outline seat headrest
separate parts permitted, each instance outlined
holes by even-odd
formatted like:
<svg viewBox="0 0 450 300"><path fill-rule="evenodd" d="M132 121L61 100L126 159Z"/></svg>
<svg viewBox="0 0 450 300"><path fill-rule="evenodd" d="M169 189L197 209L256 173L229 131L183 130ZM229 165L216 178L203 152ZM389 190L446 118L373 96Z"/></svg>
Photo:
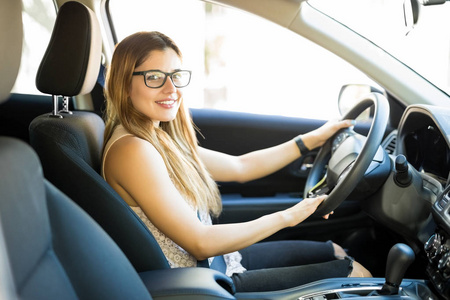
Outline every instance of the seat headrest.
<svg viewBox="0 0 450 300"><path fill-rule="evenodd" d="M52 95L71 96L82 95L91 92L98 77L101 61L102 45L102 41L99 23L93 11L79 2L71 1L63 4L59 9L55 24L49 44L38 70L36 78L36 86L40 92Z"/></svg>
<svg viewBox="0 0 450 300"><path fill-rule="evenodd" d="M19 69L22 50L23 29L22 28L22 10L21 1L11 0L3 1L2 0L0 12L0 103L8 99L11 90L15 82Z"/></svg>

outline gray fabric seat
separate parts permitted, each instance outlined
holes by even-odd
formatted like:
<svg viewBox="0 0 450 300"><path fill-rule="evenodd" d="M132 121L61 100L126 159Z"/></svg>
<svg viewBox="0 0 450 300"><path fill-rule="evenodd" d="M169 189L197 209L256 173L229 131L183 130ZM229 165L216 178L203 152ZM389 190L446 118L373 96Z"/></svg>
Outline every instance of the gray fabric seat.
<svg viewBox="0 0 450 300"><path fill-rule="evenodd" d="M26 143L11 138L4 137L0 139L0 170L8 170L7 176L2 176L0 183L0 217L7 251L17 295L22 299L151 299L149 292L131 264L110 237L81 209L43 177L42 170L36 153Z"/></svg>
<svg viewBox="0 0 450 300"><path fill-rule="evenodd" d="M67 112L67 106L60 112L55 104L52 113L39 116L30 123L30 143L38 154L42 164L45 177L86 211L113 239L126 255L138 272L159 269L168 269L169 265L158 244L146 226L123 200L99 174L100 169L104 127L104 121L95 113L79 111ZM67 2L59 9L52 37L37 74L36 85L40 91L54 96L56 102L58 95L70 97L90 92L95 84L100 69L101 39L95 14L88 7L76 2ZM63 70L64 76L60 76Z"/></svg>
<svg viewBox="0 0 450 300"><path fill-rule="evenodd" d="M31 147L22 141L8 137L0 137L0 298L5 300L14 299L152 299L146 287L126 257L105 232L82 210L44 178L38 157ZM8 24L11 29L0 31L0 89L0 102L7 99L18 71L22 44L21 2L14 0L1 1L0 16L0 25Z"/></svg>

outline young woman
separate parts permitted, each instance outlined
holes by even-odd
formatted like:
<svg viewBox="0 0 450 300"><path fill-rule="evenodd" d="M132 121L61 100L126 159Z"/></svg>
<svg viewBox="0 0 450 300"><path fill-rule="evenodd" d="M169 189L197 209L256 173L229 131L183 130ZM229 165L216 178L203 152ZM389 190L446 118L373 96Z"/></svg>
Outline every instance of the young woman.
<svg viewBox="0 0 450 300"><path fill-rule="evenodd" d="M210 216L218 216L221 211L221 198L215 181L230 181L245 182L266 176L280 169L300 157L303 150L319 147L338 130L353 125L352 121L329 122L318 129L277 146L238 156L232 156L199 147L191 119L182 97L182 88L189 84L191 72L183 69L181 52L172 40L159 32L139 32L126 38L117 45L106 78L106 90L107 106L105 140L102 172L105 179L123 198L146 224L160 245L171 267L195 267L206 263L232 277L238 291L258 291L277 290L292 287L323 278L350 276L371 276L368 271L348 257L341 247L331 242L288 241L282 242L256 243L284 228L297 225L313 213L326 196L305 200L288 209L264 216L252 221L234 224L212 225Z"/></svg>

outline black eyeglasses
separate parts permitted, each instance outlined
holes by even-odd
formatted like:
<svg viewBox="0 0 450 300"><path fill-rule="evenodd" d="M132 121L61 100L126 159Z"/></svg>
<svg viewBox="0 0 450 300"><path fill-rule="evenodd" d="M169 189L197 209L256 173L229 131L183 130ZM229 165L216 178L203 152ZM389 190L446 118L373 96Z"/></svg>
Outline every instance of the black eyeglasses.
<svg viewBox="0 0 450 300"><path fill-rule="evenodd" d="M191 76L191 71L185 70L178 70L174 72L169 73L163 72L159 70L146 70L148 71L133 72L132 75L143 75L146 86L150 88L158 88L162 87L165 83L169 75L174 86L178 88L182 88L187 86L190 82Z"/></svg>

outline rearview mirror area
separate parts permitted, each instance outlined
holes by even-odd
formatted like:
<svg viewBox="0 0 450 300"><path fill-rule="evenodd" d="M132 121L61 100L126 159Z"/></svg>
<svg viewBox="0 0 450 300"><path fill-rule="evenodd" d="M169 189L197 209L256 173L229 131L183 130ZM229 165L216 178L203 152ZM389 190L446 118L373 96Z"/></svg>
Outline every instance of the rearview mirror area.
<svg viewBox="0 0 450 300"><path fill-rule="evenodd" d="M342 116L346 115L349 110L353 107L366 95L370 93L375 92L380 93L384 95L385 93L379 89L369 85L365 84L349 84L341 87L338 98L338 106L341 117ZM364 121L370 120L373 116L373 107L369 108L358 116L357 120Z"/></svg>

